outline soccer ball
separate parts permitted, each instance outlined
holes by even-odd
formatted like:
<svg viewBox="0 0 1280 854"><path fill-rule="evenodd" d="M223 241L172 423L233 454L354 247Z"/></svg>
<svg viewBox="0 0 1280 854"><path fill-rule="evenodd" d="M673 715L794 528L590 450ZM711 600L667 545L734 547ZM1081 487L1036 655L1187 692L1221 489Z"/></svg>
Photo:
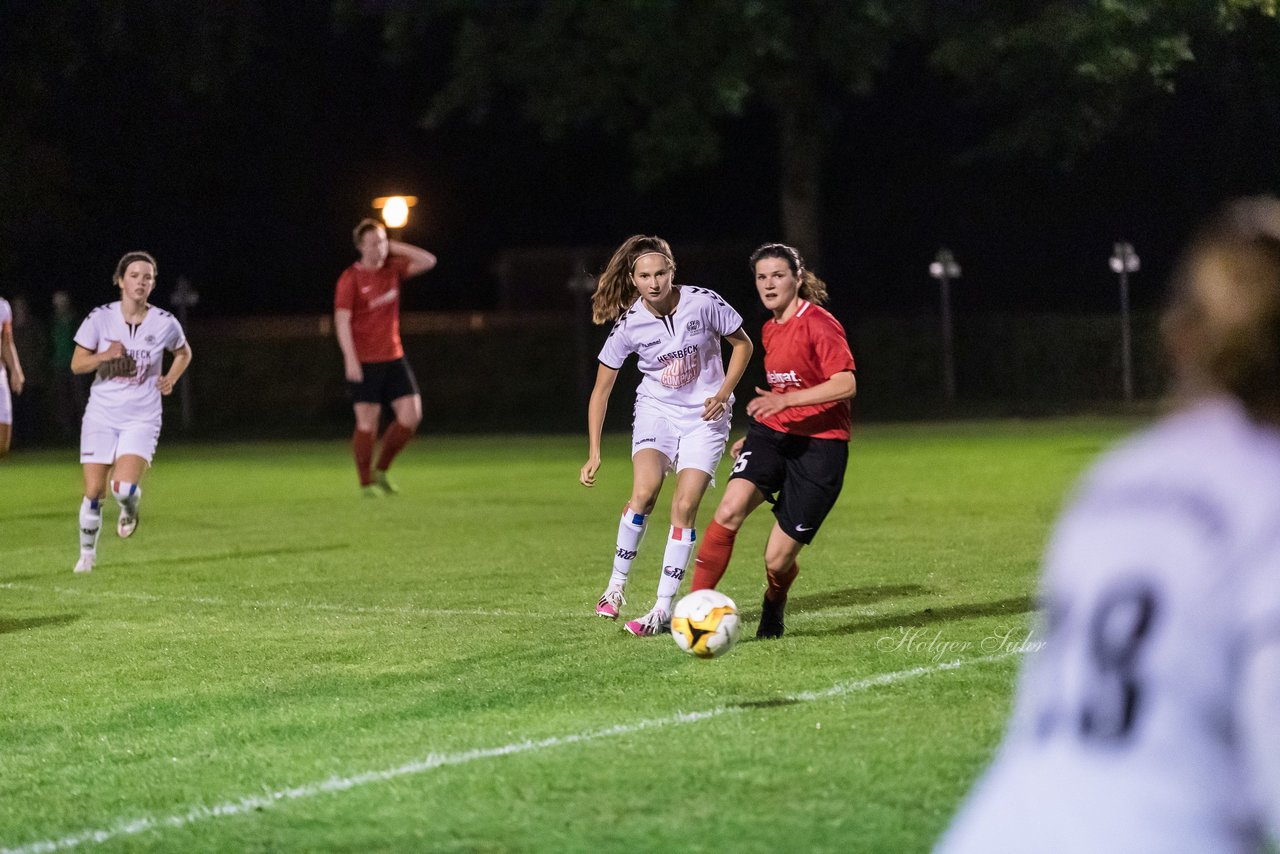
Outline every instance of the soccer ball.
<svg viewBox="0 0 1280 854"><path fill-rule="evenodd" d="M684 597L675 605L671 621L671 632L679 649L691 655L706 659L718 657L729 651L737 638L740 620L736 605L727 595L712 589L702 589L693 592Z"/></svg>

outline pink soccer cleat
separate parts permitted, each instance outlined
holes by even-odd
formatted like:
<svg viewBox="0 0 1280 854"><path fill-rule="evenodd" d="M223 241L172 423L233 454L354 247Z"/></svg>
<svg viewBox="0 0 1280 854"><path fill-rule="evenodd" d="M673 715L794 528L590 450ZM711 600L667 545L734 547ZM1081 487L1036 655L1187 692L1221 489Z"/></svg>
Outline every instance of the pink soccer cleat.
<svg viewBox="0 0 1280 854"><path fill-rule="evenodd" d="M670 632L670 615L664 610L655 608L639 619L626 622L624 628L631 634L638 637L647 637Z"/></svg>
<svg viewBox="0 0 1280 854"><path fill-rule="evenodd" d="M595 612L597 616L607 619L616 620L620 614L620 609L626 602L621 590L611 588L604 593L597 604Z"/></svg>

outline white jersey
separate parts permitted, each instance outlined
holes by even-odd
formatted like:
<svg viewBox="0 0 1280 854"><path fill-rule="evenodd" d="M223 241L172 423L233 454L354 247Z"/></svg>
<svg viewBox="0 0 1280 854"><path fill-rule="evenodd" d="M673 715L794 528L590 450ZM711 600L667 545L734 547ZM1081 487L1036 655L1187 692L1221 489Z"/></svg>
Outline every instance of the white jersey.
<svg viewBox="0 0 1280 854"><path fill-rule="evenodd" d="M721 338L732 334L742 327L742 317L714 291L693 286L679 286L680 300L672 314L665 317L654 316L638 299L616 322L598 357L605 366L618 370L631 353L636 353L643 378L637 390L637 398L648 398L662 405L701 410L705 400L718 392L724 380L724 367L721 354Z"/></svg>
<svg viewBox="0 0 1280 854"><path fill-rule="evenodd" d="M1280 755L1280 679L1244 677L1245 668L1273 662L1280 643L1280 431L1252 423L1235 403L1215 399L1173 416L1109 454L1088 476L1058 526L1048 550L1042 588L1044 644L1024 664L1010 729L994 762L938 848L943 852L1231 852L1259 850L1266 823L1276 821L1280 797L1275 771Z"/></svg>
<svg viewBox="0 0 1280 854"><path fill-rule="evenodd" d="M7 324L12 326L13 316L11 307L7 300L0 298L0 329ZM0 358L0 384L6 391L8 388L8 382L7 367L4 361Z"/></svg>
<svg viewBox="0 0 1280 854"><path fill-rule="evenodd" d="M85 418L111 424L134 421L160 422L162 409L161 396L157 383L162 371L164 350L174 351L186 345L185 334L176 318L171 313L150 305L141 323L134 325L125 322L120 300L94 309L82 323L74 338L76 344L95 353L105 352L114 340L121 342L138 367L132 376L104 379L95 375L85 413Z"/></svg>

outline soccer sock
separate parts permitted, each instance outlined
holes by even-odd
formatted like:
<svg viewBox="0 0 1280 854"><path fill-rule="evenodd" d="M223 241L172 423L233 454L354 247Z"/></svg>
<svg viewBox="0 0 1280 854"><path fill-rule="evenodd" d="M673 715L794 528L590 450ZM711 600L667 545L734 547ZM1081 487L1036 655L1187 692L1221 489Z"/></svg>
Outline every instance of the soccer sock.
<svg viewBox="0 0 1280 854"><path fill-rule="evenodd" d="M631 566L637 554L639 545L644 533L648 516L633 512L627 505L619 523L616 548L612 572L609 584L609 588L621 590L624 588Z"/></svg>
<svg viewBox="0 0 1280 854"><path fill-rule="evenodd" d="M690 591L708 588L714 589L722 577L726 570L732 554L737 531L726 528L713 520L706 528L703 541L698 549Z"/></svg>
<svg viewBox="0 0 1280 854"><path fill-rule="evenodd" d="M141 497L141 490L138 484L122 481L112 481L111 485L113 495L123 512L129 515L134 515Z"/></svg>
<svg viewBox="0 0 1280 854"><path fill-rule="evenodd" d="M352 446L357 470L361 486L366 486L372 484L371 464L376 436L374 432L355 429L352 438Z"/></svg>
<svg viewBox="0 0 1280 854"><path fill-rule="evenodd" d="M402 450L414 434L413 430L404 426L398 421L393 421L383 435L381 448L376 466L377 470L385 472L389 468L397 454Z"/></svg>
<svg viewBox="0 0 1280 854"><path fill-rule="evenodd" d="M79 514L80 548L82 553L94 553L101 527L101 509L99 500L85 497L82 502Z"/></svg>
<svg viewBox="0 0 1280 854"><path fill-rule="evenodd" d="M672 526L664 553L663 568L658 587L655 608L665 610L669 615L672 609L671 603L685 575L685 570L694 547L696 536L695 529Z"/></svg>
<svg viewBox="0 0 1280 854"><path fill-rule="evenodd" d="M785 604L788 592L799 571L798 563L793 561L787 570L775 573L769 572L766 567L767 583L765 598L775 604Z"/></svg>

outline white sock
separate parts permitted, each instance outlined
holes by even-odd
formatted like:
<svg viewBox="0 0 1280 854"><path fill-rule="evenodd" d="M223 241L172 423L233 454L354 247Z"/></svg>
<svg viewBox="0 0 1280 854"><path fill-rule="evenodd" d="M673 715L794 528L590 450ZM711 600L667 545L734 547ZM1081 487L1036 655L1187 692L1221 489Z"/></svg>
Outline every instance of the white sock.
<svg viewBox="0 0 1280 854"><path fill-rule="evenodd" d="M629 506L625 509L619 524L616 548L612 572L609 584L610 589L622 590L625 586L628 574L635 558L646 527L647 516L633 512Z"/></svg>
<svg viewBox="0 0 1280 854"><path fill-rule="evenodd" d="M96 550L96 545L101 527L101 509L99 500L85 497L82 501L79 516L80 540L81 554L93 554Z"/></svg>
<svg viewBox="0 0 1280 854"><path fill-rule="evenodd" d="M659 582L655 607L670 614L672 609L672 601L677 592L684 577L687 564L694 549L696 538L695 529L672 526L664 553L662 573Z"/></svg>
<svg viewBox="0 0 1280 854"><path fill-rule="evenodd" d="M135 515L141 496L141 490L138 484L122 481L111 481L113 495L122 511L130 515Z"/></svg>

